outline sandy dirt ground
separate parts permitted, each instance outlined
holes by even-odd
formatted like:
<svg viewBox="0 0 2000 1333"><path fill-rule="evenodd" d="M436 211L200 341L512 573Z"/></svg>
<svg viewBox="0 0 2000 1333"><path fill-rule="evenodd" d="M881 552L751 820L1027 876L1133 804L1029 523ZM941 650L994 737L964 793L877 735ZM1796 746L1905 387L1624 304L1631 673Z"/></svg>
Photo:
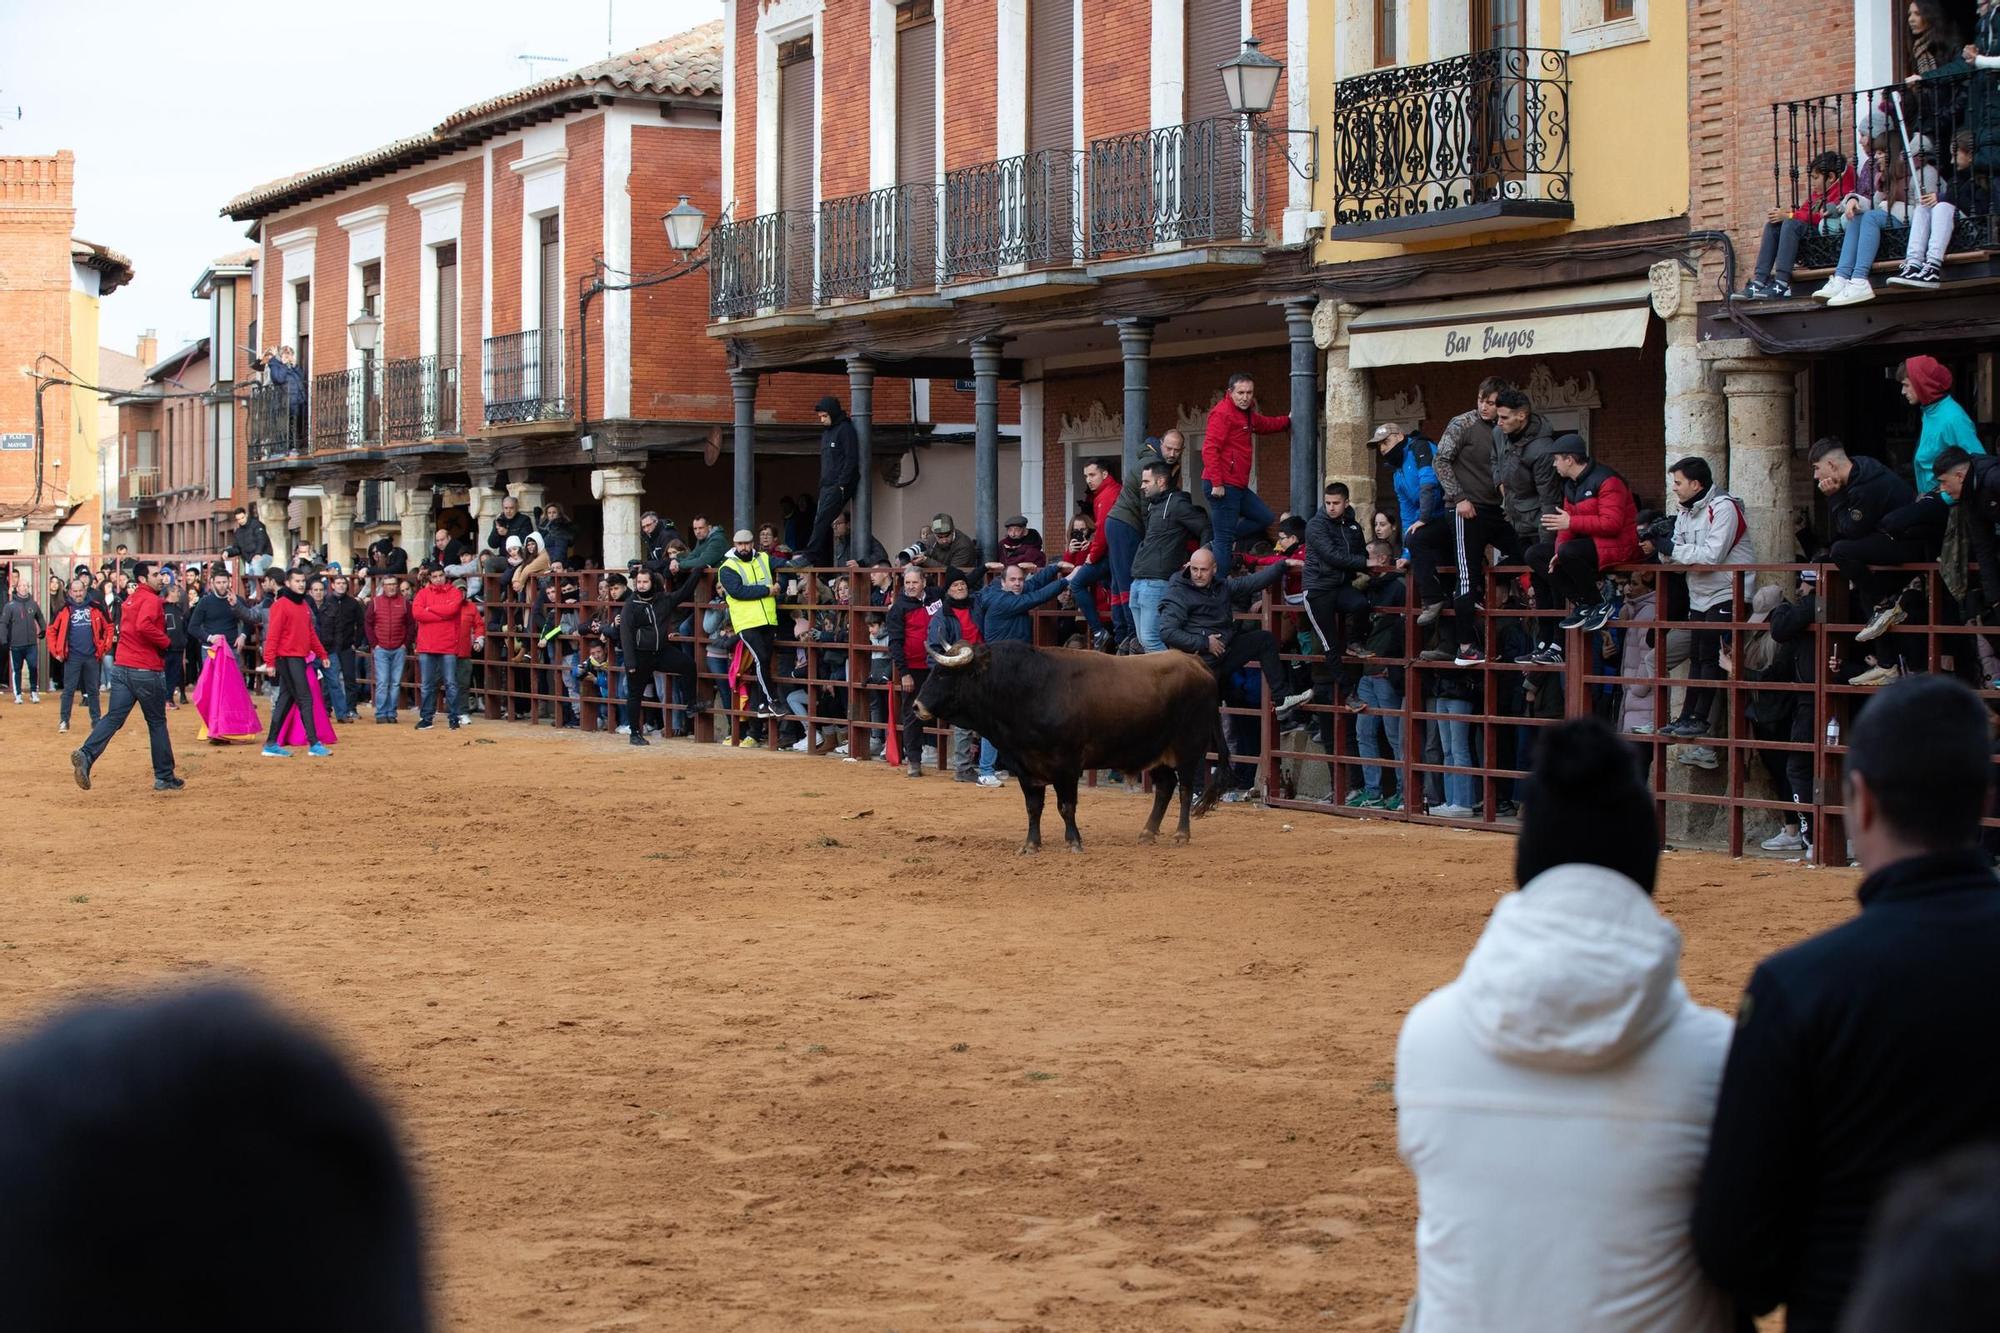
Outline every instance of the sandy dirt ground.
<svg viewBox="0 0 2000 1333"><path fill-rule="evenodd" d="M8 801L0 829L0 1022L17 1027L81 992L241 976L334 1035L394 1106L427 1202L440 1326L465 1331L623 1329L1396 1329L1412 1277L1413 1185L1395 1155L1392 1053L1402 1015L1455 972L1511 872L1512 839L1227 806L1198 823L1189 849L1137 847L1141 797L1084 793L1085 854L1022 859L1019 792L904 778L883 766L479 724L459 733L355 726L329 761L196 744L191 709L171 715L187 791L153 793L137 715L80 793L50 704L0 710ZM1729 1009L1756 959L1850 913L1853 874L1677 853L1668 857L1658 900L1688 936L1684 976L1697 999Z"/></svg>

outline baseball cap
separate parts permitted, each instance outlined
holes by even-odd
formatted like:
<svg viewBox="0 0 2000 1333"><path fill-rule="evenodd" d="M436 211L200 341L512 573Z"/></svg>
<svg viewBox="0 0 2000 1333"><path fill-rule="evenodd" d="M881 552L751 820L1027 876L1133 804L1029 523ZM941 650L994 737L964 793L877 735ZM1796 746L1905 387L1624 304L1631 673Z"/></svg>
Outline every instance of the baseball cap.
<svg viewBox="0 0 2000 1333"><path fill-rule="evenodd" d="M1376 426L1369 443L1378 444L1384 442L1393 434L1406 434L1402 427L1394 423L1385 422Z"/></svg>
<svg viewBox="0 0 2000 1333"><path fill-rule="evenodd" d="M1751 613L1748 618L1750 623L1764 623L1783 600L1783 593L1776 585L1767 585L1758 588L1754 594Z"/></svg>
<svg viewBox="0 0 2000 1333"><path fill-rule="evenodd" d="M935 516L931 522L931 530L936 533L942 533L955 531L955 522L950 514L941 512Z"/></svg>

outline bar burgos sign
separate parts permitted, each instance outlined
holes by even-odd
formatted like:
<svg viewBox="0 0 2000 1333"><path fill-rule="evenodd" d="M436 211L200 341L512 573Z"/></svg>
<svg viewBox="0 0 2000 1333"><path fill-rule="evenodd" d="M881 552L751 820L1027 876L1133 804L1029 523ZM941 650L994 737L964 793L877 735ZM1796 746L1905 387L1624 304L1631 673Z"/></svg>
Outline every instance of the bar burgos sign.
<svg viewBox="0 0 2000 1333"><path fill-rule="evenodd" d="M1648 324L1647 283L1641 280L1525 293L1501 302L1491 298L1371 309L1356 316L1350 326L1350 365L1355 368L1431 363L1475 363L1615 348L1637 348L1644 344Z"/></svg>
<svg viewBox="0 0 2000 1333"><path fill-rule="evenodd" d="M1532 326L1522 327L1488 324L1479 329L1449 328L1443 330L1443 355L1437 359L1450 361L1472 356L1511 356L1527 354L1535 349L1536 331Z"/></svg>

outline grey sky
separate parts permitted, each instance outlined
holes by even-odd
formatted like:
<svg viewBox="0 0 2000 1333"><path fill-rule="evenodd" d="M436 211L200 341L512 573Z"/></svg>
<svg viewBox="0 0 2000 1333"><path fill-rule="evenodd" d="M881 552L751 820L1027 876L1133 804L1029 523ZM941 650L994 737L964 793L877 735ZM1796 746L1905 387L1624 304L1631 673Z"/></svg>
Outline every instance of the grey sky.
<svg viewBox="0 0 2000 1333"><path fill-rule="evenodd" d="M0 2L0 154L46 153L69 147L77 156L77 234L112 247L133 259L138 278L103 303L101 342L129 352L140 330L157 327L163 350L204 333L204 310L188 293L208 260L245 246L244 226L218 215L224 201L249 186L426 130L454 109L605 55L609 15L614 50L628 50L720 16L720 0L347 0L333 8L240 0L200 0L179 7L135 0L72 0L60 6ZM562 56L564 64L523 65L521 54Z"/></svg>

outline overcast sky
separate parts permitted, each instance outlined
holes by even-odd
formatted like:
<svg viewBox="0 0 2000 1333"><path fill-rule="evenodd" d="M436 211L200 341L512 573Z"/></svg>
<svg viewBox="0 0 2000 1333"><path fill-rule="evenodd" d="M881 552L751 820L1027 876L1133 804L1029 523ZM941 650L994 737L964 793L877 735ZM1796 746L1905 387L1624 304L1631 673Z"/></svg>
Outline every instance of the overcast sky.
<svg viewBox="0 0 2000 1333"><path fill-rule="evenodd" d="M188 293L209 260L245 246L244 225L219 216L220 205L245 188L429 129L455 109L561 71L643 45L721 15L720 0L348 0L335 7L214 0L171 6L150 0L68 0L63 6L0 2L0 155L46 153L67 147L76 153L76 233L131 257L137 280L103 302L101 342L129 352L142 329L157 328L163 352L204 332L204 311ZM560 63L523 64L523 54L563 57Z"/></svg>

